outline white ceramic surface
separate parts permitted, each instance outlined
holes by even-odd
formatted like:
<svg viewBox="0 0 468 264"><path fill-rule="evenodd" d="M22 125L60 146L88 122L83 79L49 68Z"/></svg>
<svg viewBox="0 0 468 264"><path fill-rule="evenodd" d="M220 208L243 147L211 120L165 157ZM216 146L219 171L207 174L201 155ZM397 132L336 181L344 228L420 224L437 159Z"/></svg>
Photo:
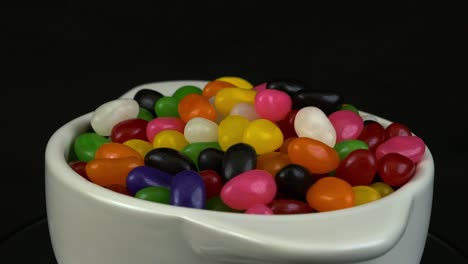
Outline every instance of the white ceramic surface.
<svg viewBox="0 0 468 264"><path fill-rule="evenodd" d="M250 215L185 208L155 203L119 194L89 182L77 174L68 166L66 159L69 148L76 136L88 129L92 112L71 121L60 128L52 135L47 145L45 155L46 201L49 230L53 248L57 261L61 264L133 264L137 263L184 264L247 263L251 264L270 263L296 263L319 264L331 263L362 264L419 264L424 248L430 219L433 190L434 166L431 154L427 148L422 161L418 164L415 176L404 186L392 194L374 202L356 207L331 212L296 215ZM192 84L202 87L207 81L187 80L144 84L128 91L122 97L131 98L141 88L155 89L168 96L181 85ZM389 124L388 120L377 117L385 126Z"/></svg>

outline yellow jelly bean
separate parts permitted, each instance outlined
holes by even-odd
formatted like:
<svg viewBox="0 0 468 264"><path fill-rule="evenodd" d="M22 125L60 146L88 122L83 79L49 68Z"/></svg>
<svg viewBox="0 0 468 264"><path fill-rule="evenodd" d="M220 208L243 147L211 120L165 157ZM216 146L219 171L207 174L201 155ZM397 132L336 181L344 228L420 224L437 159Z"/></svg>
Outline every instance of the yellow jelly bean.
<svg viewBox="0 0 468 264"><path fill-rule="evenodd" d="M255 99L256 91L250 89L250 90L239 88L225 88L217 92L215 97L214 102L215 107L218 112L225 116L229 115L232 108L239 103L243 102L253 104Z"/></svg>
<svg viewBox="0 0 468 264"><path fill-rule="evenodd" d="M187 140L185 139L184 134L176 130L164 130L160 132L154 137L153 143L153 147L156 148L162 148L164 147L174 149L179 151L187 145L189 144Z"/></svg>
<svg viewBox="0 0 468 264"><path fill-rule="evenodd" d="M149 142L144 140L138 139L132 139L125 141L123 144L128 146L132 148L138 152L143 157L145 157L146 153L153 149L153 145Z"/></svg>
<svg viewBox="0 0 468 264"><path fill-rule="evenodd" d="M216 79L216 80L230 83L239 88L246 89L252 89L253 87L253 85L248 81L240 77L232 76L224 76Z"/></svg>
<svg viewBox="0 0 468 264"><path fill-rule="evenodd" d="M389 194L394 192L393 188L387 184L383 182L377 182L373 183L369 186L375 189L380 193L381 197L384 197L388 195Z"/></svg>
<svg viewBox="0 0 468 264"><path fill-rule="evenodd" d="M369 186L360 185L358 186L353 186L352 188L355 195L355 205L360 205L374 201L380 199L381 197L380 193L375 189Z"/></svg>
<svg viewBox="0 0 468 264"><path fill-rule="evenodd" d="M276 124L269 120L265 119L258 119L251 121L244 131L242 138L242 142L251 145L255 149L257 154L260 155L268 152L272 152L280 148L283 142L284 137L280 129Z"/></svg>
<svg viewBox="0 0 468 264"><path fill-rule="evenodd" d="M225 151L231 146L240 142L241 144L244 130L249 124L249 120L243 116L235 115L229 115L220 122L218 128L218 142L222 150Z"/></svg>

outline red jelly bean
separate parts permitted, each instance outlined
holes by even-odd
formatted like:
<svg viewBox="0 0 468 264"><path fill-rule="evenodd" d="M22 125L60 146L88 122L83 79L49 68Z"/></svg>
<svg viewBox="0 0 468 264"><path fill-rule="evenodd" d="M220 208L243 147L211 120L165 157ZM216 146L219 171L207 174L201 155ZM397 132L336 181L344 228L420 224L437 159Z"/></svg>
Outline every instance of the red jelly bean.
<svg viewBox="0 0 468 264"><path fill-rule="evenodd" d="M90 180L86 173L86 168L87 162L81 161L73 161L75 162L70 162L69 164L73 170L83 177L89 181L91 181Z"/></svg>
<svg viewBox="0 0 468 264"><path fill-rule="evenodd" d="M395 122L393 122L385 128L385 139L387 140L392 137L397 136L411 136L412 134L410 129L405 125L401 123Z"/></svg>
<svg viewBox="0 0 468 264"><path fill-rule="evenodd" d="M348 182L353 186L364 185L369 185L372 183L375 176L377 172L377 161L374 155L370 150L364 149L358 149L353 151L344 159L340 163L340 164L336 170L334 176L342 179Z"/></svg>
<svg viewBox="0 0 468 264"><path fill-rule="evenodd" d="M276 199L271 202L268 205L271 209L273 212L273 214L301 214L312 213L314 212L313 208L303 201L291 199Z"/></svg>
<svg viewBox="0 0 468 264"><path fill-rule="evenodd" d="M358 138L358 139L363 141L367 143L369 147L370 150L374 153L375 153L376 148L386 140L385 135L385 129L380 123L373 121L366 123L361 133Z"/></svg>
<svg viewBox="0 0 468 264"><path fill-rule="evenodd" d="M406 183L414 176L415 170L415 163L410 159L400 154L396 153L390 153L383 156L378 162L378 171L379 175L383 182L395 188L400 187Z"/></svg>
<svg viewBox="0 0 468 264"><path fill-rule="evenodd" d="M146 129L148 121L138 118L132 118L134 119L129 119L122 121L118 123L112 128L111 135L111 141L118 143L123 143L128 140L133 139L139 139L147 141Z"/></svg>
<svg viewBox="0 0 468 264"><path fill-rule="evenodd" d="M282 132L283 134L284 139L286 139L292 137L297 137L297 134L294 128L294 123L295 117L297 113L300 110L296 109L292 109L294 110L289 111L283 119L277 122L278 126Z"/></svg>
<svg viewBox="0 0 468 264"><path fill-rule="evenodd" d="M216 171L212 170L203 170L199 172L199 173L205 185L206 195L206 199L210 199L212 197L216 195L219 195L223 186L223 182L221 177Z"/></svg>

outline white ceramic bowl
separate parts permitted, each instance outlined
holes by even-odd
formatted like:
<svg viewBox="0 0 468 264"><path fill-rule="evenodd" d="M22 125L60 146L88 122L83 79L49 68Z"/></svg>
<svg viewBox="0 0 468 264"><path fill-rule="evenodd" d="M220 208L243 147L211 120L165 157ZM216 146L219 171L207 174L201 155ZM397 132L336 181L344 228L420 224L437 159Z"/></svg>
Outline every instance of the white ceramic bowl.
<svg viewBox="0 0 468 264"><path fill-rule="evenodd" d="M46 201L49 230L53 248L57 261L61 264L121 264L148 263L171 264L260 263L301 263L396 264L419 264L424 248L430 220L433 190L434 167L432 155L427 147L424 157L417 166L415 176L405 185L390 195L376 201L352 208L329 212L295 215L249 215L187 208L155 203L120 194L89 182L73 171L67 163L67 155L74 138L89 128L91 112L71 121L60 128L52 135L46 147L45 160ZM138 90L145 88L153 89L170 96L179 86L191 84L203 87L208 81L187 80L151 83L138 86L125 93L122 97L132 98ZM377 117L385 127L390 121Z"/></svg>

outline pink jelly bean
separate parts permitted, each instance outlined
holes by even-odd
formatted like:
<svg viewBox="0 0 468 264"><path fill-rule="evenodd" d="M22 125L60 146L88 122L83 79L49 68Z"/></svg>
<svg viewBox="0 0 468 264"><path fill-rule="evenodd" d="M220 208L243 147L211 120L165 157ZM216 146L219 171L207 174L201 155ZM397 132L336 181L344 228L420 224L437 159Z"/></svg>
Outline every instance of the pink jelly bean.
<svg viewBox="0 0 468 264"><path fill-rule="evenodd" d="M262 91L266 89L267 89L267 82L266 82L259 84L254 87L253 90L257 91L258 92Z"/></svg>
<svg viewBox="0 0 468 264"><path fill-rule="evenodd" d="M375 152L375 157L379 160L385 155L389 153L398 153L410 159L416 163L420 161L423 156L425 152L425 145L424 141L420 138L416 136L395 136L390 138L378 146Z"/></svg>
<svg viewBox="0 0 468 264"><path fill-rule="evenodd" d="M256 204L248 208L245 212L247 214L256 214L269 215L273 214L273 213L272 209L267 206L263 204Z"/></svg>
<svg viewBox="0 0 468 264"><path fill-rule="evenodd" d="M184 130L185 124L180 118L174 117L157 117L149 122L147 125L146 130L146 134L149 141L152 142L155 136L160 132L164 130L175 130L184 133Z"/></svg>
<svg viewBox="0 0 468 264"><path fill-rule="evenodd" d="M336 133L336 143L340 142L344 140L357 139L361 133L364 127L364 122L362 118L356 113L350 110L338 110L329 115L328 117L330 121L335 129Z"/></svg>
<svg viewBox="0 0 468 264"><path fill-rule="evenodd" d="M231 208L238 210L246 210L255 205L256 204L267 204L273 200L277 192L277 188L273 175L263 170L255 169L246 171L236 176L227 182L225 184L221 190L220 196L224 203Z"/></svg>
<svg viewBox="0 0 468 264"><path fill-rule="evenodd" d="M292 100L290 96L286 93L282 91L273 89L266 89L261 91L256 94L254 103L257 114L262 118L267 119L271 121L278 121L283 119L292 108Z"/></svg>

